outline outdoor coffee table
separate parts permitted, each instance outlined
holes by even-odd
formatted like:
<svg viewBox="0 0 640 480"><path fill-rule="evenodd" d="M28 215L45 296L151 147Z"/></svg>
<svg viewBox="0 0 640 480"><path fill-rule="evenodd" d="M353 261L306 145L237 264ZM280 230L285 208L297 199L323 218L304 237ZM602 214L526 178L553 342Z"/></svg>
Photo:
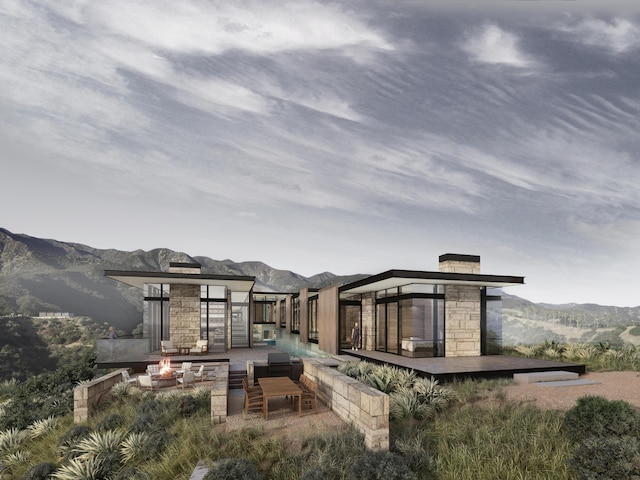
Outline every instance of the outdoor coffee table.
<svg viewBox="0 0 640 480"><path fill-rule="evenodd" d="M298 414L300 417L302 410L302 403L301 401L302 389L297 385L288 377L265 377L257 379L262 391L264 400L263 407L263 416L265 420L268 420L268 400L273 397L286 396L290 395L298 399Z"/></svg>

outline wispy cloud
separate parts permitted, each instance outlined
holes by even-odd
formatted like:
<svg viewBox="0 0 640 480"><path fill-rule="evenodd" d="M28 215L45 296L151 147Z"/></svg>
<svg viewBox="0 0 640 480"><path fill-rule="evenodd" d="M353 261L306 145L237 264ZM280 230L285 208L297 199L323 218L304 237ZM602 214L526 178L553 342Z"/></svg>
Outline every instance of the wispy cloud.
<svg viewBox="0 0 640 480"><path fill-rule="evenodd" d="M635 23L627 19L621 18L612 18L608 20L599 18L583 18L561 25L560 29L573 37L575 41L607 50L619 54L634 50L640 47L640 27Z"/></svg>
<svg viewBox="0 0 640 480"><path fill-rule="evenodd" d="M486 24L480 29L468 35L461 47L471 56L474 61L483 63L509 66L519 68L531 67L535 63L520 49L518 38L516 35L501 28L495 24Z"/></svg>

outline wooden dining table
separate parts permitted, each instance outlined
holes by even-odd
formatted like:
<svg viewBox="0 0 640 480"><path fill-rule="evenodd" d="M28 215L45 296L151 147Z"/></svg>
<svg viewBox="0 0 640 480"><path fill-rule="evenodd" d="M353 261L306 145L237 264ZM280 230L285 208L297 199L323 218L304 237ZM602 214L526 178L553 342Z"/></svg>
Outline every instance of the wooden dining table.
<svg viewBox="0 0 640 480"><path fill-rule="evenodd" d="M290 396L297 398L298 402L298 414L300 417L302 410L302 403L301 398L302 392L302 388L295 383L288 377L263 377L258 379L258 382L262 390L264 402L263 403L263 416L265 420L268 420L268 407L269 399L273 397Z"/></svg>

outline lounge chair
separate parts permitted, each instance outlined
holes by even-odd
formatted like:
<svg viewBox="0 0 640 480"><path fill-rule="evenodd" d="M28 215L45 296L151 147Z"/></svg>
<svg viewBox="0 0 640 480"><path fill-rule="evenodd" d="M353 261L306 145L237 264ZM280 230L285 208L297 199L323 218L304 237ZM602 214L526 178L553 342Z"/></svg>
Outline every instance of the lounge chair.
<svg viewBox="0 0 640 480"><path fill-rule="evenodd" d="M148 389L152 391L154 390L154 388L158 386L158 381L152 379L151 375L143 375L138 377L138 386L143 389Z"/></svg>
<svg viewBox="0 0 640 480"><path fill-rule="evenodd" d="M177 384L181 384L182 385L182 389L184 389L186 385L190 385L195 388L195 373L191 371L186 371L182 377L177 378Z"/></svg>
<svg viewBox="0 0 640 480"><path fill-rule="evenodd" d="M165 340L161 341L161 354L164 355L171 355L178 354L179 352L178 348L176 348L171 340Z"/></svg>
<svg viewBox="0 0 640 480"><path fill-rule="evenodd" d="M198 380L198 379L202 382L204 382L205 375L204 374L204 364L201 364L197 372L194 373L195 379Z"/></svg>
<svg viewBox="0 0 640 480"><path fill-rule="evenodd" d="M159 365L157 364L151 364L149 365L148 365L146 370L149 375L159 375Z"/></svg>
<svg viewBox="0 0 640 480"><path fill-rule="evenodd" d="M191 371L192 366L192 362L182 362L181 368L177 370L176 371L176 375L183 375L190 371Z"/></svg>
<svg viewBox="0 0 640 480"><path fill-rule="evenodd" d="M122 373L123 381L128 384L133 384L137 385L138 381L137 378L132 378L130 375L128 370L123 370Z"/></svg>
<svg viewBox="0 0 640 480"><path fill-rule="evenodd" d="M204 354L208 352L208 340L204 339L206 340L197 340L196 344L190 348L190 354L197 354L199 355Z"/></svg>

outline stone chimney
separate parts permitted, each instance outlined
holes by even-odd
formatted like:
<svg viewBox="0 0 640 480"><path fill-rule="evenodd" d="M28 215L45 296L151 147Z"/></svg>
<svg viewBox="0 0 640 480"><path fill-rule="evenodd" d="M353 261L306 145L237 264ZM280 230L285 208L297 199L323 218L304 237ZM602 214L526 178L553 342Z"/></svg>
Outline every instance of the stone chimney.
<svg viewBox="0 0 640 480"><path fill-rule="evenodd" d="M170 273L193 274L201 274L201 265L197 263L185 263L171 262L169 270Z"/></svg>
<svg viewBox="0 0 640 480"><path fill-rule="evenodd" d="M480 274L480 256L448 253L440 256L439 259L439 271L445 273Z"/></svg>

